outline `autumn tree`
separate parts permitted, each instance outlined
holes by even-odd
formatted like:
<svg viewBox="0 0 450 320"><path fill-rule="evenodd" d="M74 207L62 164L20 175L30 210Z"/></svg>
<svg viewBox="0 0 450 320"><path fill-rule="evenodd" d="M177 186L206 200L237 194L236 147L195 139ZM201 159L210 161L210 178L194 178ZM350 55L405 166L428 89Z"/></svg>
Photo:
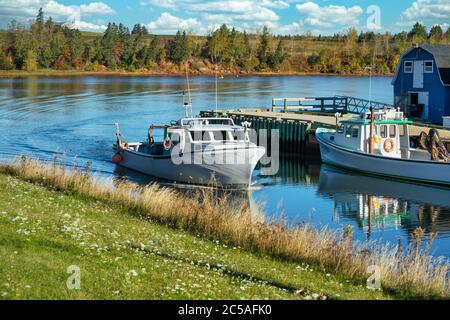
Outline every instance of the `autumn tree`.
<svg viewBox="0 0 450 320"><path fill-rule="evenodd" d="M23 69L29 72L31 72L37 70L37 57L36 53L32 50L28 50L26 56L23 67Z"/></svg>

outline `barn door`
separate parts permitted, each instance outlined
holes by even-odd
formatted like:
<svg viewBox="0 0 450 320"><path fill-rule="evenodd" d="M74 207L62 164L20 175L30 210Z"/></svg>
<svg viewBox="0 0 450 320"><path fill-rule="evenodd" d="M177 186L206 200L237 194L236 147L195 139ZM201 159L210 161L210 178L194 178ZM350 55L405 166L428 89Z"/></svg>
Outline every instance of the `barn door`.
<svg viewBox="0 0 450 320"><path fill-rule="evenodd" d="M415 88L423 88L424 84L424 62L421 60L416 60L415 62L414 60L414 64L413 87Z"/></svg>
<svg viewBox="0 0 450 320"><path fill-rule="evenodd" d="M423 112L422 113L421 118L427 120L429 119L429 92L420 92L418 95L418 100L419 104L423 104L424 106Z"/></svg>

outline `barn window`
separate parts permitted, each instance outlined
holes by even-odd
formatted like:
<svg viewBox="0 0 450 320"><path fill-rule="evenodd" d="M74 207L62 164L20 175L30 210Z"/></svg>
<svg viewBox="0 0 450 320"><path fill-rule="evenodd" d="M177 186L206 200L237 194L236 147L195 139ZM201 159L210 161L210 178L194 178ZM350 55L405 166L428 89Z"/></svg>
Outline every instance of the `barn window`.
<svg viewBox="0 0 450 320"><path fill-rule="evenodd" d="M424 64L424 72L427 73L433 73L433 61L425 61Z"/></svg>
<svg viewBox="0 0 450 320"><path fill-rule="evenodd" d="M405 61L404 64L404 73L412 73L413 71L413 62L411 61Z"/></svg>

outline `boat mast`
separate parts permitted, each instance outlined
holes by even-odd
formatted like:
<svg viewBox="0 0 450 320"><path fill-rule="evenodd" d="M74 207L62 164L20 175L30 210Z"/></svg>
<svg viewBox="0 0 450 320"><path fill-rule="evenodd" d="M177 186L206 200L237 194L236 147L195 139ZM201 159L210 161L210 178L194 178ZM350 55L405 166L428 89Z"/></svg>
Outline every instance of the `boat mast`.
<svg viewBox="0 0 450 320"><path fill-rule="evenodd" d="M217 74L217 63L215 66L215 108L217 111L218 107L218 85L217 81L218 83Z"/></svg>
<svg viewBox="0 0 450 320"><path fill-rule="evenodd" d="M371 105L370 107L370 115L370 129L369 148L369 153L372 154L374 153L374 138L375 120L374 111Z"/></svg>
<svg viewBox="0 0 450 320"><path fill-rule="evenodd" d="M187 64L185 68L186 74L186 79L188 94L188 100L187 102L184 98L184 90L183 93L183 98L184 102L183 102L185 110L185 114L187 118L193 117L192 116L192 103L190 91L190 86L188 73L188 69Z"/></svg>

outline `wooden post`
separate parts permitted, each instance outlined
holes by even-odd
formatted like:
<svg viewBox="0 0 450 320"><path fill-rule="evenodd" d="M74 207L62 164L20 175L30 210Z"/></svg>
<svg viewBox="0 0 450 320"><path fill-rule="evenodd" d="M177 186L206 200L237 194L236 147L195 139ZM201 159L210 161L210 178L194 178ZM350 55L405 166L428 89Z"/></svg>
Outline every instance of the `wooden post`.
<svg viewBox="0 0 450 320"><path fill-rule="evenodd" d="M370 121L370 128L369 147L369 153L372 154L374 153L374 137L375 125L375 121L374 112L372 107L370 107L371 118Z"/></svg>
<svg viewBox="0 0 450 320"><path fill-rule="evenodd" d="M287 99L284 99L284 111L286 114L287 110L287 106L288 108L287 103L288 105Z"/></svg>
<svg viewBox="0 0 450 320"><path fill-rule="evenodd" d="M276 99L272 98L272 112L274 112L275 108L275 100Z"/></svg>

